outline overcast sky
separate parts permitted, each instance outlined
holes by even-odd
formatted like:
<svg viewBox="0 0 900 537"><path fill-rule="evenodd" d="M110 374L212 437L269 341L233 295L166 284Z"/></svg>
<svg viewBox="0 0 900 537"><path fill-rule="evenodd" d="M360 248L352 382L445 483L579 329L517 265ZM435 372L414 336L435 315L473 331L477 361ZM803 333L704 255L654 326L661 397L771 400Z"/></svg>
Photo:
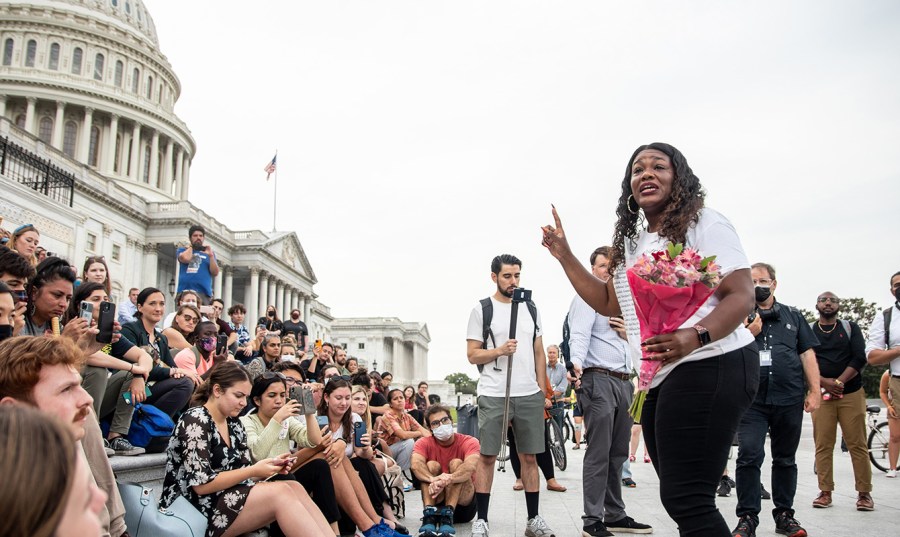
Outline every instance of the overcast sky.
<svg viewBox="0 0 900 537"><path fill-rule="evenodd" d="M195 135L198 148L191 169L190 200L234 229L271 230L273 186L261 171L278 149L278 230L296 231L320 282L314 288L336 317L381 316L428 323L430 379L458 371L478 374L465 358L466 323L476 301L494 292L488 263L498 253L512 253L523 259L522 286L532 289L546 327L545 343L557 342L573 292L557 262L540 246L540 226L550 222L550 202L558 207L572 244L585 261L594 247L611 242L615 206L628 157L637 145L662 140L681 149L708 192L707 203L734 222L751 262L766 261L776 266L781 302L812 309L817 294L825 290L890 305L889 276L900 268L900 153L900 4L894 1L517 2L245 2L145 0L158 29L161 47L182 82L182 93L175 110Z"/></svg>

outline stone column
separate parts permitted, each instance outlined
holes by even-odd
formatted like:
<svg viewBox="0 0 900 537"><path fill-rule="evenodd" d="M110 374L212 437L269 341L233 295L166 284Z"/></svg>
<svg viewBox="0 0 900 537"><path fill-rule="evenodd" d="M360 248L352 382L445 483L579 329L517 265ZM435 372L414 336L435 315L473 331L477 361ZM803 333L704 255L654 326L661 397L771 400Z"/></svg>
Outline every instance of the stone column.
<svg viewBox="0 0 900 537"><path fill-rule="evenodd" d="M258 290L260 286L260 273L259 268L255 266L250 266L250 281L249 285L246 289L245 296L245 304L247 311L245 324L248 328L255 325L258 315L259 308L258 303ZM251 336L255 335L253 332Z"/></svg>
<svg viewBox="0 0 900 537"><path fill-rule="evenodd" d="M188 200L189 187L190 161L187 152L185 152L183 160L184 160L182 171L182 181L180 195L180 199L184 200Z"/></svg>
<svg viewBox="0 0 900 537"><path fill-rule="evenodd" d="M35 126L35 114L36 104L38 99L35 97L28 97L27 102L25 124L25 131L33 135L36 135Z"/></svg>
<svg viewBox="0 0 900 537"><path fill-rule="evenodd" d="M179 198L181 194L182 190L183 157L184 153L184 149L180 146L175 148L176 152L174 178L174 197Z"/></svg>
<svg viewBox="0 0 900 537"><path fill-rule="evenodd" d="M232 304L233 282L233 267L229 265L223 268L224 276L224 287L221 296L225 305L226 311Z"/></svg>
<svg viewBox="0 0 900 537"><path fill-rule="evenodd" d="M223 282L223 271L221 266L220 268L220 272L213 280L213 297L210 298L222 298Z"/></svg>
<svg viewBox="0 0 900 537"><path fill-rule="evenodd" d="M290 310L297 309L297 300L298 292L295 288L291 290L290 299Z"/></svg>
<svg viewBox="0 0 900 537"><path fill-rule="evenodd" d="M167 143L163 166L164 164L162 175L162 189L167 195L171 195L173 182L172 164L174 147L174 141L170 138Z"/></svg>
<svg viewBox="0 0 900 537"><path fill-rule="evenodd" d="M0 95L0 117L4 117L6 113L6 109L7 97L6 95Z"/></svg>
<svg viewBox="0 0 900 537"><path fill-rule="evenodd" d="M131 140L131 151L128 175L134 182L141 182L141 175L139 167L141 147L141 124L136 121L135 120Z"/></svg>
<svg viewBox="0 0 900 537"><path fill-rule="evenodd" d="M261 273L259 281L258 308L254 313L255 316L254 321L264 316L267 305L268 285L269 275L266 273Z"/></svg>
<svg viewBox="0 0 900 537"><path fill-rule="evenodd" d="M154 129L151 140L151 150L148 183L149 184L158 188L160 187L159 174L159 131L155 130Z"/></svg>
<svg viewBox="0 0 900 537"><path fill-rule="evenodd" d="M273 274L269 280L267 297L267 301L266 308L268 305L272 305L277 308L276 302L277 284L277 279Z"/></svg>
<svg viewBox="0 0 900 537"><path fill-rule="evenodd" d="M76 160L84 164L88 164L90 141L92 126L94 109L86 106L85 110L83 123L81 129L80 143L76 155Z"/></svg>
<svg viewBox="0 0 900 537"><path fill-rule="evenodd" d="M157 287L158 255L158 244L154 243L148 243L144 245L143 260L143 268L142 272L143 280L142 288L151 287Z"/></svg>
<svg viewBox="0 0 900 537"><path fill-rule="evenodd" d="M51 145L58 150L62 151L63 136L64 130L64 115L66 103L61 101L56 101L56 114L54 124L54 128Z"/></svg>
<svg viewBox="0 0 900 537"><path fill-rule="evenodd" d="M303 321L307 324L310 331L310 336L312 336L312 326L310 321L309 310L309 303L306 295L301 293L299 301L299 308L302 312L302 316Z"/></svg>
<svg viewBox="0 0 900 537"><path fill-rule="evenodd" d="M277 306L279 314L282 319L286 319L290 316L287 313L289 309L289 305L285 302L287 294L287 284L283 282L279 282L277 292L276 300L278 305Z"/></svg>
<svg viewBox="0 0 900 537"><path fill-rule="evenodd" d="M116 140L118 133L118 115L112 113L106 144L105 142L106 150L102 153L104 156L101 168L105 174L109 175L113 174L114 166L116 155Z"/></svg>

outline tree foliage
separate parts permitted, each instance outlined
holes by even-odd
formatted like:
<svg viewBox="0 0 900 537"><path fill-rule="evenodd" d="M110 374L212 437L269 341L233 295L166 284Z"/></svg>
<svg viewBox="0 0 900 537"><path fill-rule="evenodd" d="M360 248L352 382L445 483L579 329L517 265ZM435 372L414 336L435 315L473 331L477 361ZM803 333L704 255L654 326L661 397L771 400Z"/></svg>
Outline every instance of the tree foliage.
<svg viewBox="0 0 900 537"><path fill-rule="evenodd" d="M876 303L872 302L866 302L863 298L841 298L840 307L838 318L857 323L866 337L871 322L875 315L880 313ZM862 379L863 387L868 398L878 398L880 379L887 366L867 366L862 370ZM801 308L801 312L810 323L818 320L818 313Z"/></svg>
<svg viewBox="0 0 900 537"><path fill-rule="evenodd" d="M469 377L467 374L459 372L448 375L444 378L447 382L455 386L457 393L468 394L476 394L476 380Z"/></svg>

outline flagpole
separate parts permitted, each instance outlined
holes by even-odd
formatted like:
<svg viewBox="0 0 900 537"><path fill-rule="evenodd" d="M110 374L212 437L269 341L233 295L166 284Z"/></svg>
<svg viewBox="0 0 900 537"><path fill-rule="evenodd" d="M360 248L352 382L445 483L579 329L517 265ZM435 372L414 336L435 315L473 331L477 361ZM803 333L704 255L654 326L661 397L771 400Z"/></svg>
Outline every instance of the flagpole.
<svg viewBox="0 0 900 537"><path fill-rule="evenodd" d="M277 232L276 222L277 200L277 180L278 176L277 153L276 149L275 159L276 163L274 175L274 185L273 208L273 233Z"/></svg>

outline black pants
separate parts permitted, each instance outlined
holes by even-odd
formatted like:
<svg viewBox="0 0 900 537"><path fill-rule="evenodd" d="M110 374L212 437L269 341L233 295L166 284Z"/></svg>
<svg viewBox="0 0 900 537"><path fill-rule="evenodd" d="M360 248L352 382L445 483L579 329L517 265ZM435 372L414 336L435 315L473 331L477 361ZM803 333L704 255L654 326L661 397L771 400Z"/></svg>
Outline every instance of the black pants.
<svg viewBox="0 0 900 537"><path fill-rule="evenodd" d="M184 377L178 379L170 377L170 378L159 381L150 387L151 395L147 398L145 402L154 406L166 413L177 423L176 414L185 410L194 391L194 383L191 379Z"/></svg>
<svg viewBox="0 0 900 537"><path fill-rule="evenodd" d="M672 371L659 387L650 390L645 401L641 421L645 443L660 481L660 498L665 509L677 524L681 536L731 536L730 529L715 504L715 491L727 459L731 443L741 418L753 401L759 384L759 358L755 342L745 347L717 357L681 364Z"/></svg>
<svg viewBox="0 0 900 537"><path fill-rule="evenodd" d="M304 465L292 474L274 476L273 480L297 480L309 494L315 504L323 514L329 524L340 520L341 514L338 508L333 483L329 466L323 459L314 459ZM270 527L270 534L274 537L284 537L284 533L275 521Z"/></svg>
<svg viewBox="0 0 900 537"><path fill-rule="evenodd" d="M545 425L545 448L543 452L535 455L537 464L544 476L545 480L555 479L555 474L554 465L551 453L549 447L549 439L548 430ZM512 427L509 427L507 432L509 459L510 464L517 479L521 479L521 464L519 459Z"/></svg>
<svg viewBox="0 0 900 537"><path fill-rule="evenodd" d="M357 457L353 457L349 460L356 471L357 471L377 515L383 517L383 505L389 498L379 474L375 466L371 461ZM353 535L356 529L355 524L346 513L340 510L342 517L339 521L339 530L342 535Z"/></svg>

